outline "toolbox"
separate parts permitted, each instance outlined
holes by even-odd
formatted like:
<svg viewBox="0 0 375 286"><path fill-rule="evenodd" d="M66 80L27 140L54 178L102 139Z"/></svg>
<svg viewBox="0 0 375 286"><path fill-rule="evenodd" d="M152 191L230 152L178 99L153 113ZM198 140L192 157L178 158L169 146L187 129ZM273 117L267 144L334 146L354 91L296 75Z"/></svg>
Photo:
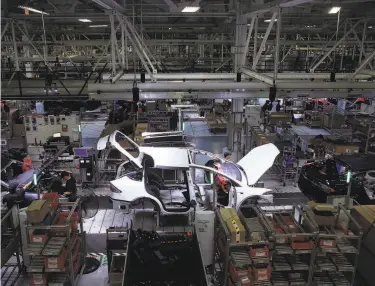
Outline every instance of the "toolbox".
<svg viewBox="0 0 375 286"><path fill-rule="evenodd" d="M227 227L230 234L231 242L234 243L240 243L245 242L245 230L234 208L222 208L220 211L221 216L223 219Z"/></svg>
<svg viewBox="0 0 375 286"><path fill-rule="evenodd" d="M34 224L42 223L45 218L48 214L50 210L50 207L46 200L34 200L28 207L26 212L29 223Z"/></svg>

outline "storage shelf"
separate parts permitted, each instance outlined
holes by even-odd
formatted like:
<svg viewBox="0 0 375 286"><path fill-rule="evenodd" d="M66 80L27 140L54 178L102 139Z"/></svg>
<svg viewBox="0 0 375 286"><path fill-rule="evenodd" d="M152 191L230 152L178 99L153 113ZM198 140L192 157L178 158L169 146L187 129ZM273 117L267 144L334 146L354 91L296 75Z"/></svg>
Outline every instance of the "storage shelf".
<svg viewBox="0 0 375 286"><path fill-rule="evenodd" d="M44 230L47 237L46 243L29 243L31 238L27 237L27 244L24 253L26 255L32 256L32 260L26 270L29 274L36 273L42 274L45 273L56 273L56 275L52 275L47 279L52 279L54 283L62 283L67 280L70 285L75 285L79 279L81 274L77 272L81 265L86 255L85 250L85 234L83 229L80 199L75 202L59 202L58 210L54 212L54 219L52 219L50 225L30 225L26 226L26 232L29 236L31 230ZM61 215L61 212L67 208L71 208L66 217L73 218L74 214L78 213L77 230L72 226L76 224L71 223L66 220L65 225L56 225ZM52 257L57 257L56 267L51 268L46 268L47 265L45 259ZM67 257L60 257L64 252ZM72 268L75 273L70 273ZM53 282L48 280L48 283Z"/></svg>

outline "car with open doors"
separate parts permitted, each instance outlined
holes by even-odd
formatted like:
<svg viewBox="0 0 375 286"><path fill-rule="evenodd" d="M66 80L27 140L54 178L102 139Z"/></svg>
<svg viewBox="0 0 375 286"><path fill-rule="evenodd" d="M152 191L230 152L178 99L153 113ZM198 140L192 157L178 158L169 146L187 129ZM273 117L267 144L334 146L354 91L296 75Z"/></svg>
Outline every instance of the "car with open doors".
<svg viewBox="0 0 375 286"><path fill-rule="evenodd" d="M344 155L336 156L323 160L305 164L302 168L298 182L299 187L304 194L310 199L320 202L326 202L328 197L333 196L342 196L347 195L348 189L348 175L351 182L350 192L350 196L356 200L360 204L375 204L375 155L355 154L350 155Z"/></svg>
<svg viewBox="0 0 375 286"><path fill-rule="evenodd" d="M162 214L191 213L197 206L197 196L201 195L192 175L192 171L200 169L225 178L230 184L227 190L228 202L225 206L238 208L245 201L250 198L261 198L269 201L273 199L270 189L252 187L263 174L272 166L279 151L275 145L267 144L256 148L251 151L236 164L232 163L239 172L241 176L235 176L231 173L225 173L220 170L203 165L195 164L192 159L192 154L199 151L184 147L166 147L140 146L123 133L116 131L110 135L100 138L97 145L97 150L116 149L121 153L123 162L118 168L116 179L110 182L111 191L110 196L115 209L122 209L126 210L134 204L138 205L141 200L150 200Z"/></svg>

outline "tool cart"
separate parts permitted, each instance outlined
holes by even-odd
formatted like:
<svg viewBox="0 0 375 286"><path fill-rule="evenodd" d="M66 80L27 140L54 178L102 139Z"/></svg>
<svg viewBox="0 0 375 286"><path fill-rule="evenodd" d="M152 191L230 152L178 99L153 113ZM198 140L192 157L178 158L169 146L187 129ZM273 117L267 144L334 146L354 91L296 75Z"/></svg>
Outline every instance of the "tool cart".
<svg viewBox="0 0 375 286"><path fill-rule="evenodd" d="M358 256L362 240L363 230L357 222L344 207L340 203L337 208L327 204L318 204L310 202L305 208L306 212L312 218L316 228L319 230L316 241L316 251L313 253L314 257L314 262L312 265L311 281L313 285L337 285L350 286L354 284L358 261Z"/></svg>
<svg viewBox="0 0 375 286"><path fill-rule="evenodd" d="M26 227L26 233L27 237L24 255L29 256L31 260L26 270L29 274L30 281L29 285L47 285L54 286L75 285L79 279L84 268L84 262L86 255L86 246L85 233L83 229L80 199L74 202L65 202L51 203L51 200L40 200L39 204L44 205L37 211L33 208L28 211L28 224ZM42 210L47 203L48 206L46 213L41 215Z"/></svg>
<svg viewBox="0 0 375 286"><path fill-rule="evenodd" d="M129 232L129 228L122 228L112 227L106 230L107 260L108 258L108 276L110 285L122 285L122 282L125 269L125 261L126 257L127 247Z"/></svg>
<svg viewBox="0 0 375 286"><path fill-rule="evenodd" d="M2 270L1 285L14 285L17 281L20 275L23 270L23 265L21 257L22 255L21 250L21 238L19 225L18 212L18 206L14 205L10 210L2 212L1 223L1 266ZM16 264L12 263L11 258L15 255Z"/></svg>
<svg viewBox="0 0 375 286"><path fill-rule="evenodd" d="M226 286L235 286L270 285L271 268L270 251L270 244L269 240L270 230L258 211L252 205L243 212L240 211L237 216L234 209L223 209L216 211L215 253L214 262L219 267L214 266L215 285Z"/></svg>

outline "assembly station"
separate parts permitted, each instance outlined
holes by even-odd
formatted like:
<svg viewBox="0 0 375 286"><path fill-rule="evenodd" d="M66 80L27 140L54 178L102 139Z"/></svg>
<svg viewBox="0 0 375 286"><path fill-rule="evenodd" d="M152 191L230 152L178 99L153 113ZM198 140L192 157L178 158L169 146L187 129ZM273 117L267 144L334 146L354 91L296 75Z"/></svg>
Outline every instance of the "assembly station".
<svg viewBox="0 0 375 286"><path fill-rule="evenodd" d="M1 0L1 286L108 286L375 286L375 8L374 0L13 0Z"/></svg>

